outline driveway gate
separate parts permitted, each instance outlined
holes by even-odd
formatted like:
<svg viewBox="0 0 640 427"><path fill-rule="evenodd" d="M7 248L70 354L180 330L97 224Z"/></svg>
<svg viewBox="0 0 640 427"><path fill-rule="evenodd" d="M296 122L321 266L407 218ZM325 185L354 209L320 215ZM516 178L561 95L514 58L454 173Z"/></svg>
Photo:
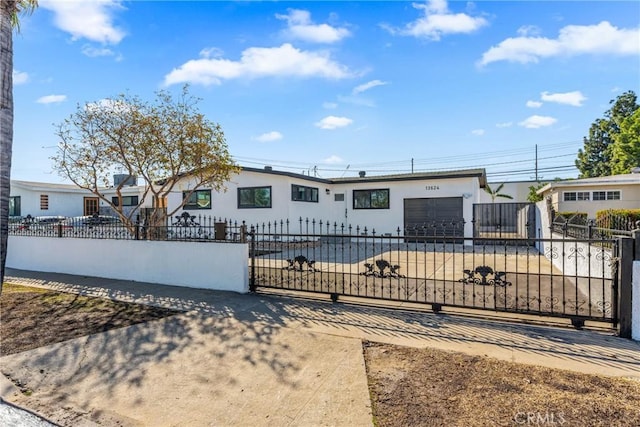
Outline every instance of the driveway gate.
<svg viewBox="0 0 640 427"><path fill-rule="evenodd" d="M313 221L299 221L298 225L285 222L261 224L250 229L250 288L254 291L259 288L272 288L329 294L334 301L343 296L427 304L435 311L448 307L527 314L571 319L576 326L587 320L618 324L618 274L617 241L606 239L528 239L523 245L522 238L476 238L463 240L453 237L438 237L404 233L399 230L392 235L378 235L374 230Z"/></svg>

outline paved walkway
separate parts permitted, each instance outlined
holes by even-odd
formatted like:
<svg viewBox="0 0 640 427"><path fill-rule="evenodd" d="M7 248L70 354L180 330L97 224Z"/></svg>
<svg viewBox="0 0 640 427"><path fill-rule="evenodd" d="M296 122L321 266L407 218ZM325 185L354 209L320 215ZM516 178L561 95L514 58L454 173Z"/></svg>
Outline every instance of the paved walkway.
<svg viewBox="0 0 640 427"><path fill-rule="evenodd" d="M175 308L186 312L170 318L69 341L0 359L1 371L33 389L33 395L28 398L9 388L2 393L7 399L29 407L60 423L91 426L96 421L106 425L371 425L371 412L361 345L361 339L419 347L432 347L495 357L499 359L586 372L640 379L640 343L618 338L604 333L499 322L457 316L405 311L261 294L247 295L68 275L9 270L7 281L66 291Z"/></svg>

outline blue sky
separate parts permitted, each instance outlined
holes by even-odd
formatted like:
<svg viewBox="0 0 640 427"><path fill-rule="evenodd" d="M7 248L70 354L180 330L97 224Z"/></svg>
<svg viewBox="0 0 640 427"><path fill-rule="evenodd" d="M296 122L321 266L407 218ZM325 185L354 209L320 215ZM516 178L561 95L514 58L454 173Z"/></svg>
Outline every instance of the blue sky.
<svg viewBox="0 0 640 427"><path fill-rule="evenodd" d="M545 178L577 176L573 162L591 123L608 109L609 101L628 89L640 93L640 2L507 2L503 1L455 2L436 1L420 2L236 2L196 1L40 0L40 8L31 16L22 18L21 32L14 37L14 76L15 124L12 178L32 181L65 182L53 172L49 158L56 150L55 126L75 111L76 106L128 92L151 100L158 89L178 92L186 82L201 100L200 108L208 118L221 124L232 155L240 165L302 172L323 177L351 176L364 169L370 174L411 172L411 158L417 171L486 167L490 181L528 180L534 178L535 148L537 143L539 176Z"/></svg>

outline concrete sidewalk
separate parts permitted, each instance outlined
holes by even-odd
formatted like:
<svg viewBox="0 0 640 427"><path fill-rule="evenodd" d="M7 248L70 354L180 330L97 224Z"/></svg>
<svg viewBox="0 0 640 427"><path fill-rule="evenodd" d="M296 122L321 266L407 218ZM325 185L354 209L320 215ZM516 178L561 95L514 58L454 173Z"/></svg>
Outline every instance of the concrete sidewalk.
<svg viewBox="0 0 640 427"><path fill-rule="evenodd" d="M597 332L524 325L446 315L405 311L262 294L248 295L67 275L9 270L6 281L179 309L186 313L158 321L73 340L0 359L2 371L33 390L31 398L10 390L4 395L63 424L84 425L98 422L105 425L371 425L371 411L361 344L362 339L419 347L432 347L569 370L640 379L640 343Z"/></svg>

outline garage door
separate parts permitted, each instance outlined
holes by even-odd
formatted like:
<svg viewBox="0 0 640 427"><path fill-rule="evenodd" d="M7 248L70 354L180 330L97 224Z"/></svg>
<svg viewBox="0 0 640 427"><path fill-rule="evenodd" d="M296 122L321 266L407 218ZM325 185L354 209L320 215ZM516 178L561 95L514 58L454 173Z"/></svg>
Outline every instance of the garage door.
<svg viewBox="0 0 640 427"><path fill-rule="evenodd" d="M409 233L417 232L418 234L431 237L436 236L464 237L463 214L463 197L450 197L448 198L430 198L404 199L404 221L405 229Z"/></svg>

